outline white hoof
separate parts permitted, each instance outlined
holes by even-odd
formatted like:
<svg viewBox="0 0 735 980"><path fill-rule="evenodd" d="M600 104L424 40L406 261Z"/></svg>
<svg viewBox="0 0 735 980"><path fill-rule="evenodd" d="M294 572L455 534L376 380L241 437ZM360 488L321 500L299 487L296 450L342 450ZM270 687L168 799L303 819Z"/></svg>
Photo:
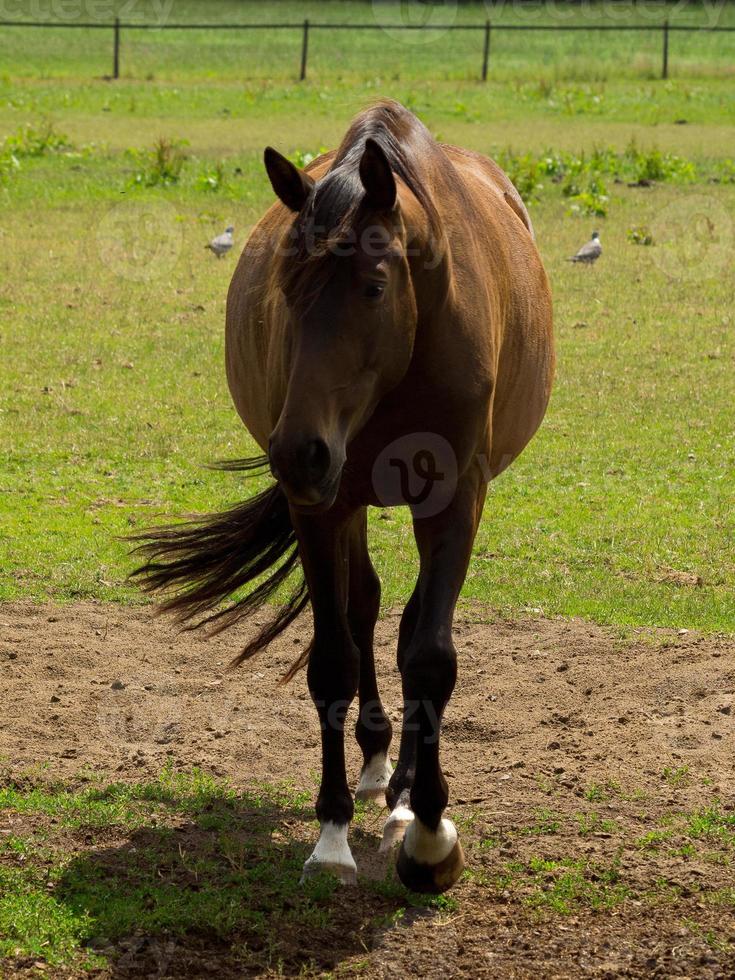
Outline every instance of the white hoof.
<svg viewBox="0 0 735 980"><path fill-rule="evenodd" d="M402 841L407 829L414 820L414 815L409 805L409 791L404 791L400 796L396 806L392 811L384 825L383 836L379 849L379 853L385 853Z"/></svg>
<svg viewBox="0 0 735 980"><path fill-rule="evenodd" d="M313 852L304 864L301 880L302 885L308 878L321 873L327 873L335 875L342 884L356 884L357 878L357 868L347 841L348 824L340 825L330 822L325 822L321 827L319 839Z"/></svg>
<svg viewBox="0 0 735 980"><path fill-rule="evenodd" d="M393 773L393 768L386 754L377 754L363 768L355 794L355 800L371 801L382 807L386 806L385 794L391 777Z"/></svg>

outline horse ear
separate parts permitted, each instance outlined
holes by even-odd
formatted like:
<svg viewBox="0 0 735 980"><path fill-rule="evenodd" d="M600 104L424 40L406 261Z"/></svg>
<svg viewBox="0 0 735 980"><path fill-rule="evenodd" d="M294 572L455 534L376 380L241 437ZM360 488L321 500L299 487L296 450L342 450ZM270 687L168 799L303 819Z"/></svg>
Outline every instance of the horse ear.
<svg viewBox="0 0 735 980"><path fill-rule="evenodd" d="M264 154L265 167L272 187L276 195L290 210L298 213L302 208L314 185L314 180L306 173L298 168L285 157L271 147L266 147Z"/></svg>
<svg viewBox="0 0 735 980"><path fill-rule="evenodd" d="M368 138L360 162L359 170L361 181L366 193L366 204L376 210L389 210L393 208L396 200L396 183L390 165L383 149L375 140Z"/></svg>

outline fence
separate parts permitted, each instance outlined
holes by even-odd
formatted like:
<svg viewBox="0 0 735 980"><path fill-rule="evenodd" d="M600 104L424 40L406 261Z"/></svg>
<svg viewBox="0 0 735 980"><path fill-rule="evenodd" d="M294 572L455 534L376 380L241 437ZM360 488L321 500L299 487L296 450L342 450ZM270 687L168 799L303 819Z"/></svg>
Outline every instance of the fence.
<svg viewBox="0 0 735 980"><path fill-rule="evenodd" d="M112 79L120 78L121 34L123 30L152 30L275 31L301 31L301 47L299 80L306 80L310 32L320 30L422 31L427 30L483 32L483 40L480 79L487 81L491 50L491 35L500 31L551 32L607 31L622 32L661 32L662 58L661 78L666 79L669 73L669 34L675 32L732 33L735 27L704 27L696 25L671 25L667 19L659 25L584 25L492 24L489 19L483 24L381 25L377 24L327 23L313 23L306 19L301 23L183 24L157 24L123 23L117 18L111 23L78 23L27 21L0 21L0 28L81 28L113 32Z"/></svg>

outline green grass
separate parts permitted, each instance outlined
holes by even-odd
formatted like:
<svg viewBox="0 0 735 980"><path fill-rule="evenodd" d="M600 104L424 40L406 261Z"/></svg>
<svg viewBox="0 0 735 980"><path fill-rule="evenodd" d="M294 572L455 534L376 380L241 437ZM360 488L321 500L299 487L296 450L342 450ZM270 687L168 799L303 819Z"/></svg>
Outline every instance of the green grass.
<svg viewBox="0 0 735 980"><path fill-rule="evenodd" d="M565 916L587 912L603 912L621 905L628 899L635 896L634 889L622 880L618 858L606 863L585 858L564 856L558 857L532 856L526 860L515 860L506 862L500 874L488 875L472 873L472 877L482 885L506 898L511 896L521 904L540 913Z"/></svg>
<svg viewBox="0 0 735 980"><path fill-rule="evenodd" d="M580 858L556 860L533 858L524 870L530 880L532 890L525 900L531 908L544 909L563 914L569 914L582 908L598 911L610 909L622 903L631 893L630 888L621 882L619 871L614 862L609 868Z"/></svg>
<svg viewBox="0 0 735 980"><path fill-rule="evenodd" d="M689 813L679 812L668 814L659 821L660 826L650 830L636 840L636 846L645 852L662 852L687 859L695 858L720 864L730 865L735 847L735 814L724 808L720 801L716 800L711 804Z"/></svg>
<svg viewBox="0 0 735 980"><path fill-rule="evenodd" d="M532 824L517 823L513 814L502 827L480 808L453 810L469 860L461 885L450 895L434 897L410 893L399 883L389 860L382 876L366 871L380 835L378 813L362 809L350 836L361 873L360 888L346 894L328 875L299 886L300 870L316 835L310 790L294 784L257 783L240 789L199 769L179 769L171 762L155 777L133 782L109 781L103 774L88 770L71 783L51 779L47 768L0 778L0 971L31 959L82 973L100 968L144 970L148 956L174 973L189 951L202 946L241 973L281 972L314 975L335 967L357 971L370 936L395 928L412 908L448 924L482 905L521 917L528 913L559 921L571 915L592 917L614 910L635 917L663 904L676 916L688 916L688 929L712 932L707 942L722 953L728 936L712 930L711 908L732 909L735 899L729 880L735 838L734 813L714 797L689 811L658 804L642 813L622 791L615 794L618 822L604 821L595 813L583 814L590 832L598 833L606 823L607 837L592 854L573 792L559 801L560 811L538 810ZM631 828L645 832L637 841ZM677 858L675 880L670 859Z"/></svg>
<svg viewBox="0 0 735 980"><path fill-rule="evenodd" d="M651 809L643 812L625 805L632 795L618 793L618 820L606 820L597 812L586 813L538 811L535 824L497 828L468 845L471 855L467 879L505 901L514 901L541 912L564 916L612 909L632 899L635 907L649 907L665 903L674 906L692 895L700 906L732 904L732 889L719 887L715 881L727 880L735 844L733 813L718 800L693 811ZM688 880L689 862L695 870L702 866L710 868L714 881ZM590 858L589 835L609 839L609 846L600 842L600 850ZM677 880L669 879L672 858L679 862ZM645 826L647 832L636 839L631 835L631 828Z"/></svg>
<svg viewBox="0 0 735 980"><path fill-rule="evenodd" d="M538 808L535 814L535 822L524 829L522 833L532 835L547 835L554 834L558 831L561 824L561 816L548 808Z"/></svg>
<svg viewBox="0 0 735 980"><path fill-rule="evenodd" d="M585 799L590 802L602 802L608 798L608 792L606 787L599 786L598 784L592 783L585 790L583 794Z"/></svg>
<svg viewBox="0 0 735 980"><path fill-rule="evenodd" d="M579 834L583 836L598 834L611 834L616 832L619 828L615 821L602 818L598 812L578 812L575 816Z"/></svg>
<svg viewBox="0 0 735 980"><path fill-rule="evenodd" d="M6 870L0 866L0 957L25 956L40 958L52 966L76 962L80 967L95 967L100 961L83 949L83 942L90 926L88 915L65 907L47 894L48 878L22 870Z"/></svg>
<svg viewBox="0 0 735 980"><path fill-rule="evenodd" d="M734 524L730 478L735 462L731 433L732 320L733 134L729 81L705 76L665 83L628 80L499 79L493 84L412 80L264 85L219 77L156 84L126 80L113 85L76 74L56 81L36 61L36 76L20 83L9 70L0 80L0 113L3 273L0 282L0 332L3 348L0 438L8 449L0 465L0 599L142 601L124 579L132 564L121 536L160 519L223 507L256 489L237 476L204 470L207 461L244 455L254 448L231 406L222 368L224 300L234 262L214 262L202 245L232 220L238 248L272 198L259 156L268 142L297 157L337 143L354 111L375 93L396 96L418 112L438 137L501 157L527 194L554 293L559 370L548 418L525 454L492 486L463 597L489 605L488 615L515 615L529 608L621 626L672 626L733 632ZM416 570L409 516L398 510L371 518L371 547L383 581L385 607L408 598ZM594 270L578 269L563 261L588 235L599 223L606 252ZM161 179L153 155L155 146L175 146L184 157ZM630 240L634 228L649 228L655 244L643 248ZM629 188L626 183L650 172L658 178L654 188ZM605 197L606 218L585 215L598 198Z"/></svg>
<svg viewBox="0 0 735 980"><path fill-rule="evenodd" d="M0 837L0 959L33 956L53 965L70 965L86 970L120 957L130 936L146 936L158 955L170 956L186 935L205 937L213 948L226 941L243 961L269 966L288 956L299 958L302 944L294 939L305 931L329 945L329 937L339 928L341 888L326 875L299 885L301 866L308 853L307 841L315 828L306 794L288 786L258 785L243 793L199 770L177 772L170 765L154 780L135 784L105 783L95 779L90 786L12 783L0 789L0 819L11 813L17 823L27 821L24 833ZM373 917L398 917L412 905L447 913L457 906L451 898L414 895L401 886L390 867L385 879L367 882Z"/></svg>

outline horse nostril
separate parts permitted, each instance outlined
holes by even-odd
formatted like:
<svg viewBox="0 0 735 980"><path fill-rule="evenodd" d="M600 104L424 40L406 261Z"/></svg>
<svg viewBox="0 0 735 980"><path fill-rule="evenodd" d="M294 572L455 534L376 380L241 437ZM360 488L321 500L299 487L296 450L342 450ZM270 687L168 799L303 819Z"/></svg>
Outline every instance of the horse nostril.
<svg viewBox="0 0 735 980"><path fill-rule="evenodd" d="M317 438L308 442L305 449L304 457L305 469L308 480L311 484L318 484L326 474L329 468L331 460L331 456L329 448L324 440Z"/></svg>
<svg viewBox="0 0 735 980"><path fill-rule="evenodd" d="M320 438L296 437L283 438L282 434L277 433L269 440L268 455L271 472L277 481L289 488L290 492L301 494L307 491L318 491L325 480L332 464L332 455L326 441Z"/></svg>

